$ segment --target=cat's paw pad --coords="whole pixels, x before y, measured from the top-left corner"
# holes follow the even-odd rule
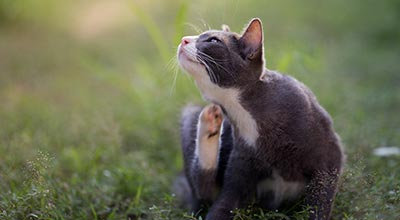
[[[211,105],[208,105],[203,109],[200,117],[202,129],[204,131],[208,138],[212,137],[219,134],[221,126],[223,119],[223,115],[222,110],[220,106],[213,104],[209,104]]]

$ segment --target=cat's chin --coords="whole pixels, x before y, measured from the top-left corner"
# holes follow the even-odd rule
[[[196,61],[187,55],[185,54],[187,53],[181,52],[178,54],[178,58],[179,62],[181,65],[182,67],[182,64],[186,63],[191,64],[201,64],[197,61]]]
[[[197,37],[184,37],[182,43],[178,46],[177,55],[178,61],[182,69],[183,69],[191,75],[196,75],[201,74],[205,71],[205,67],[197,58],[196,53],[197,55],[197,50],[195,46],[195,38]]]
[[[206,70],[205,71],[205,66],[198,61],[193,60],[192,58],[188,56],[183,52],[179,52],[178,55],[178,61],[182,69],[192,75],[199,74],[203,74]]]

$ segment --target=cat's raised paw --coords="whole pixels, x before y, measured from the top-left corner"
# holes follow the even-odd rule
[[[203,131],[208,138],[210,138],[219,134],[220,132],[221,125],[224,117],[220,106],[213,104],[212,104],[205,106],[201,113],[200,120],[200,127],[201,125]]]

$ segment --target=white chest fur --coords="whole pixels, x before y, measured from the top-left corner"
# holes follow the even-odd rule
[[[265,193],[270,192],[272,192],[274,196],[273,199],[273,203],[277,206],[278,206],[284,201],[296,199],[298,197],[305,187],[305,183],[303,182],[292,182],[286,181],[275,171],[274,170],[272,177],[266,179],[260,182],[257,186],[257,196],[260,197]]]
[[[248,145],[252,146],[256,146],[256,141],[259,135],[256,122],[249,112],[245,110],[242,106],[239,101],[239,92],[237,89],[227,88],[222,88],[212,83],[206,73],[205,74],[203,74],[207,77],[195,77],[197,86],[201,91],[204,98],[209,101],[218,103],[222,105],[226,110],[230,118],[236,125],[239,130],[239,134]]]

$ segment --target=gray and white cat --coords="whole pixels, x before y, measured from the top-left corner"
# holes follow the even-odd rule
[[[295,79],[264,67],[263,31],[261,22],[258,18],[251,20],[242,35],[231,32],[227,26],[223,26],[223,30],[209,30],[197,36],[184,37],[178,49],[178,59],[181,67],[191,75],[204,98],[212,103],[204,108],[192,105],[183,110],[181,122],[181,139],[184,161],[184,173],[177,185],[182,187],[180,196],[194,212],[207,205],[211,206],[206,216],[206,220],[219,220],[232,219],[232,209],[245,207],[255,201],[266,209],[275,210],[290,202],[303,198],[306,204],[310,207],[310,219],[329,219],[339,179],[344,163],[344,156],[338,135],[334,131],[330,116],[319,104],[312,92],[304,85]],[[185,192],[185,182],[188,187]]]

